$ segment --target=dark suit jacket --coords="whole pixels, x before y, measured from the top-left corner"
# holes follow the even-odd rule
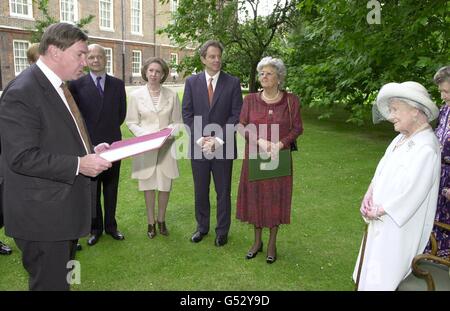
[[[91,222],[91,211],[93,200],[91,189],[91,179],[83,175],[76,175],[78,161],[77,156],[84,156],[86,152],[73,119],[61,98],[38,66],[32,65],[13,80],[5,89],[0,100],[0,124],[4,185],[4,204],[3,209],[6,235],[16,238],[35,241],[53,241],[74,240],[89,233]]]
[[[85,120],[88,131],[93,144],[96,145],[103,142],[111,143],[121,139],[121,135],[120,126],[124,121],[126,114],[126,96],[124,82],[112,76],[106,75],[104,90],[104,97],[102,99],[89,73],[77,80],[70,82],[69,88]]]
[[[197,159],[199,154],[204,158],[202,154],[201,149],[195,142],[202,136],[215,136],[220,138],[226,143],[220,148],[218,148],[214,154],[216,159],[236,158],[236,144],[234,130],[231,135],[227,136],[226,125],[232,127],[239,122],[239,118],[243,100],[242,99],[241,87],[239,79],[224,72],[220,73],[214,92],[213,103],[211,107],[208,102],[208,94],[205,73],[201,73],[190,77],[186,80],[182,106],[183,121],[191,129],[191,157]],[[212,133],[209,131],[203,134],[203,131],[208,124],[217,124],[221,127],[221,131],[217,131],[213,129]],[[198,117],[201,122],[194,122],[194,117]],[[225,157],[227,152],[230,157]]]

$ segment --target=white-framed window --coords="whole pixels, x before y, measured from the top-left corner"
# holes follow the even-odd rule
[[[78,19],[78,0],[60,0],[60,21],[63,22],[75,23]]]
[[[132,76],[139,76],[141,75],[142,57],[142,52],[139,50],[132,50]]]
[[[113,31],[114,29],[114,1],[112,0],[99,0],[99,25],[100,29],[105,30],[109,30]]]
[[[106,73],[110,75],[113,75],[113,57],[112,48],[104,48],[106,56]]]
[[[171,0],[171,13],[173,14],[177,11],[178,5],[178,1],[176,0]]]
[[[175,83],[175,80],[177,80],[179,75],[178,74],[176,69],[174,65],[178,65],[178,53],[170,53],[170,65],[171,69],[170,72],[170,77]]]
[[[13,40],[14,65],[15,74],[16,76],[29,66],[26,53],[29,47],[30,43],[30,42],[22,40]]]
[[[170,7],[171,13],[171,15],[170,24],[174,24],[175,22],[175,14],[178,8],[178,1],[176,0],[172,0],[170,1],[171,9]],[[172,40],[171,41],[172,43]]]
[[[170,53],[170,62],[172,66],[174,65],[178,65],[178,53]]]
[[[9,0],[10,14],[11,16],[18,17],[29,18],[33,18],[32,0]]]
[[[142,0],[131,0],[131,33],[136,34],[142,34]]]

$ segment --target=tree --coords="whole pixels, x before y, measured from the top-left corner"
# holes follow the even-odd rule
[[[37,4],[38,8],[43,14],[43,19],[37,19],[35,23],[35,30],[32,34],[31,42],[40,42],[42,36],[46,28],[52,24],[60,22],[57,19],[51,16],[48,11],[48,0],[33,0],[33,2]],[[88,24],[92,21],[95,16],[90,13],[88,16],[81,19],[76,23],[76,26],[82,29]],[[87,32],[86,30],[83,31]]]
[[[449,64],[450,52],[448,42],[450,35],[450,0],[429,0],[425,1],[401,0],[371,1],[380,3],[381,11],[380,24],[369,24],[366,18],[371,9],[366,7],[368,1],[348,0],[327,1],[323,0],[305,0],[298,3],[297,9],[301,12],[291,32],[286,45],[281,51],[288,64],[288,87],[303,98],[303,104],[325,108],[325,116],[330,116],[333,107],[340,106],[351,112],[350,122],[362,123],[370,113],[372,104],[381,86],[386,83],[412,80],[422,83],[434,94],[439,103],[436,89],[431,79],[438,68]]]
[[[159,32],[165,33],[177,44],[181,47],[193,45],[196,47],[209,39],[216,39],[222,42],[226,48],[224,55],[224,68],[229,72],[240,77],[243,83],[248,83],[250,92],[256,91],[256,67],[261,58],[266,55],[272,41],[280,31],[289,26],[292,18],[298,12],[295,10],[297,1],[277,0],[271,13],[265,16],[261,15],[260,0],[185,0],[179,2],[179,6],[173,17],[173,22]],[[199,71],[201,67],[200,56],[196,55],[192,57],[185,57],[177,70],[188,72]],[[161,0],[163,4],[168,0]]]

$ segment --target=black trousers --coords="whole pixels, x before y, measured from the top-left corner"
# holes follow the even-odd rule
[[[67,268],[67,263],[75,258],[77,240],[67,241],[52,241],[48,242],[40,241],[30,241],[18,239],[14,239],[16,244],[22,253],[22,263],[29,275],[29,289],[33,291],[66,291],[70,290],[70,285],[67,281],[67,277],[72,267]]]
[[[2,212],[3,204],[3,186],[0,182],[0,229],[2,228],[4,224],[3,215],[3,210]]]
[[[203,233],[208,233],[210,226],[210,213],[211,207],[209,198],[211,175],[212,174],[214,182],[217,200],[217,213],[216,217],[217,225],[215,230],[217,235],[227,235],[231,224],[231,180],[233,160],[213,160],[204,161],[192,160],[191,163],[194,181],[195,201],[195,215],[197,223],[197,230]]]
[[[108,233],[117,231],[116,213],[120,168],[121,163],[118,161],[113,163],[112,167],[100,174],[97,178],[97,186],[96,211],[95,216],[92,221],[91,232],[94,234],[102,234],[104,229]],[[102,190],[103,190],[104,212],[104,220],[103,217],[101,198]]]

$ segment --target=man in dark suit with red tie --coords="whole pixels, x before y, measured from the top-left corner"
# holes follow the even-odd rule
[[[110,144],[121,139],[121,133],[120,126],[124,121],[126,114],[126,96],[124,82],[105,73],[107,60],[104,48],[97,44],[92,44],[88,46],[87,64],[90,70],[88,74],[70,83],[69,87],[76,101],[85,120],[90,137],[94,145],[102,142],[106,142]],[[97,178],[97,187],[95,190],[97,199],[95,216],[92,222],[91,234],[87,243],[91,246],[96,244],[103,232],[103,230],[117,240],[123,240],[124,236],[117,228],[116,211],[120,169],[120,161],[116,161],[110,169],[100,174]],[[104,220],[103,217],[101,199],[102,190],[103,188],[104,214]]]
[[[71,280],[68,276],[69,269],[76,265],[72,263],[78,238],[87,235],[90,231],[92,212],[94,200],[91,189],[92,178],[112,165],[92,151],[100,152],[102,148],[92,146],[82,117],[64,81],[72,80],[81,76],[86,65],[87,37],[77,26],[66,23],[57,23],[49,26],[43,34],[40,44],[40,59],[24,71],[8,84],[0,99],[0,126],[4,185],[3,194],[5,230],[6,235],[13,237],[22,254],[22,263],[29,275],[29,290],[69,290]]]
[[[183,121],[190,128],[191,134],[190,155],[194,182],[195,202],[195,215],[197,223],[197,228],[190,240],[195,243],[199,243],[209,231],[210,223],[210,208],[209,194],[211,175],[213,176],[217,198],[217,225],[215,229],[216,237],[214,242],[216,246],[224,246],[228,240],[228,234],[231,222],[231,186],[232,164],[236,156],[236,147],[234,125],[238,123],[242,102],[241,88],[239,79],[221,71],[223,46],[219,41],[209,40],[199,50],[201,60],[205,67],[204,71],[199,74],[191,76],[186,80],[182,106]]]

